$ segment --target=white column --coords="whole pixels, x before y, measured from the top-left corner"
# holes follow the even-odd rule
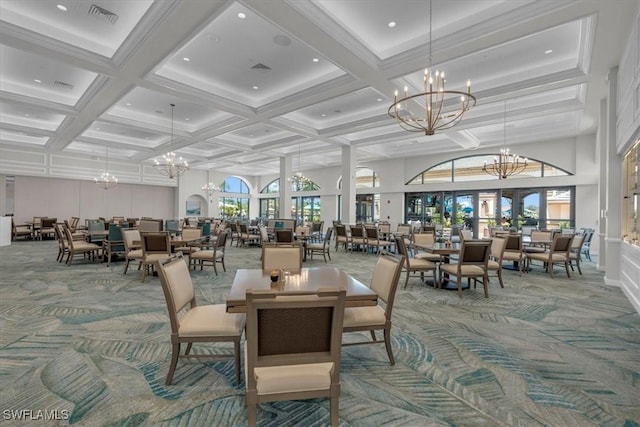
[[[342,222],[352,224],[356,222],[356,211],[355,207],[356,199],[356,182],[355,178],[356,164],[355,148],[351,146],[342,147],[342,165],[341,169],[342,175],[342,184],[341,188],[342,200],[342,210],[341,214]]]
[[[599,123],[597,139],[597,163],[599,167],[598,194],[598,219],[597,228],[592,240],[598,240],[598,249],[597,266],[598,270],[604,271],[606,267],[606,246],[605,242],[606,232],[606,220],[605,216],[607,201],[607,162],[608,138],[607,101],[606,98],[600,101]]]
[[[279,208],[279,218],[284,218],[288,219],[291,218],[291,203],[292,191],[290,179],[292,175],[292,157],[280,157],[280,184],[279,191],[280,189]]]
[[[614,67],[609,72],[608,77],[607,120],[608,124],[607,128],[606,155],[607,174],[606,215],[606,231],[605,242],[606,246],[605,271],[605,283],[616,285],[620,283],[621,260],[623,196],[622,192],[623,184],[622,178],[623,174],[621,157],[617,154],[616,133],[617,114],[616,110],[617,102],[617,84],[618,68]]]

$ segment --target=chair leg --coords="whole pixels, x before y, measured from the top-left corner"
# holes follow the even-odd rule
[[[459,298],[462,298],[462,284],[461,286],[462,278],[460,277],[456,277],[457,281],[458,293]]]
[[[235,341],[234,341],[235,363],[235,372],[237,384],[239,385],[241,381],[240,362],[240,343],[239,339]]]
[[[503,280],[502,275],[502,270],[500,266],[498,270],[498,275],[499,283],[502,289],[503,288],[504,288]]]
[[[565,268],[568,278],[572,278],[571,277],[569,269],[569,262],[567,261],[563,264],[565,264]]]
[[[390,329],[385,327],[384,332],[384,337],[385,345],[388,355],[389,360],[391,365],[395,365],[395,361],[391,344],[391,336]]]
[[[407,270],[406,278],[405,281],[404,288],[406,288],[408,283],[409,278],[409,274],[410,274],[409,270]]]
[[[178,357],[179,359],[180,348],[180,344],[175,342],[172,346],[172,353],[170,365],[168,374],[167,375],[165,383],[167,385],[171,385],[172,379],[177,365]]]
[[[577,267],[580,275],[582,275],[580,264],[580,260],[579,258],[576,262]]]
[[[485,274],[483,277],[483,286],[484,290],[485,298],[488,298],[489,297],[488,292],[488,276]]]
[[[257,404],[255,403],[251,404],[247,402],[247,424],[249,427],[253,427],[257,425]]]
[[[332,396],[330,399],[330,407],[331,427],[335,427],[339,426],[339,397],[337,396]]]

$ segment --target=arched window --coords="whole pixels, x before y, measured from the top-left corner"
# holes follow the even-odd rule
[[[356,167],[356,188],[374,188],[380,186],[380,178],[373,169],[366,167]],[[338,188],[341,189],[342,181],[342,176],[338,183]]]
[[[312,181],[307,178],[303,178],[291,182],[291,187],[293,192],[304,191],[317,191],[321,189],[316,183]],[[280,193],[280,179],[278,178],[266,185],[261,191],[262,194],[267,193]]]
[[[249,213],[249,197],[231,197],[221,196],[219,199],[219,213],[222,218],[229,219],[247,220]],[[224,180],[220,186],[222,193],[249,194],[249,188],[245,181],[240,178],[232,176],[229,176]]]
[[[228,193],[232,193],[249,194],[249,188],[245,181],[240,178],[232,176],[229,176],[224,180],[220,186],[222,192]]]
[[[264,194],[269,193],[279,193],[280,189],[280,182],[279,178],[276,178],[268,184],[262,189],[260,193]]]
[[[482,170],[485,164],[493,163],[494,159],[494,155],[477,155],[454,159],[441,163],[423,171],[407,182],[407,185],[450,182],[482,181],[489,180],[496,180],[496,176],[488,174]],[[527,166],[521,173],[509,176],[509,179],[555,176],[565,176],[570,175],[570,173],[550,164],[532,159],[528,159]]]

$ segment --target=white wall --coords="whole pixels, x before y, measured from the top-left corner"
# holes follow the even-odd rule
[[[147,216],[157,218],[173,218],[175,214],[173,209],[175,189],[168,187],[128,184],[120,184],[115,188],[108,190],[101,189],[92,182],[75,180],[21,176],[15,176],[15,218],[18,223],[32,220],[34,216],[42,216],[55,217],[59,220],[69,219],[73,216],[79,216],[81,220],[100,217],[109,218],[113,216],[138,217]]]
[[[616,150],[620,158],[620,169],[622,169],[622,156],[640,136],[640,7],[636,13],[633,29],[629,37],[618,71],[617,105],[616,112]],[[623,290],[638,312],[640,312],[640,248],[629,243],[621,241],[620,271],[620,285]],[[610,239],[614,236],[606,236]],[[620,239],[621,240],[621,236],[615,236]]]

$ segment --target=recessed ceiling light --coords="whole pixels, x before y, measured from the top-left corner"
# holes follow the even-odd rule
[[[124,105],[128,106],[131,106],[131,103],[128,102]]]
[[[188,62],[190,61],[190,58],[189,57],[185,57],[184,56],[183,61]]]
[[[38,83],[42,83],[43,82],[39,79],[34,79],[34,82]]]
[[[394,28],[396,26],[396,22],[392,21],[391,20],[388,24],[389,29],[390,28]]]
[[[381,102],[382,100],[382,98],[377,98],[377,102]]]
[[[546,54],[550,54],[554,51],[551,49],[546,50],[544,53]]]
[[[314,58],[311,60],[315,63],[318,63],[319,61],[319,59],[318,58]]]
[[[325,115],[324,113],[320,116],[325,117],[326,117],[326,113]]]
[[[253,86],[253,88],[252,86],[253,90],[257,90],[260,88],[257,86]]]
[[[190,121],[190,118],[185,118],[185,121]]]
[[[97,127],[94,129],[99,130],[100,130],[100,127]]]
[[[239,12],[237,15],[238,18],[240,19],[244,19],[246,18],[246,14],[242,12]]]
[[[61,4],[59,4],[56,6],[59,10],[63,11],[67,11],[68,10],[67,7]]]

